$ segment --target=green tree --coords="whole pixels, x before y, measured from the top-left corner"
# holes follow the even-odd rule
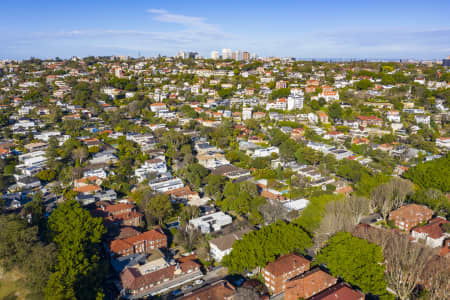
[[[56,174],[55,170],[51,169],[46,169],[37,173],[36,175],[40,180],[49,182],[53,180],[56,176]]]
[[[342,109],[340,105],[341,104],[334,102],[336,103],[332,103],[328,108],[328,113],[330,118],[333,119],[342,119],[343,113]]]
[[[405,178],[409,179],[416,184],[423,188],[431,188],[438,189],[445,193],[450,192],[450,154],[445,155],[447,156],[432,161],[421,163],[415,166],[408,169],[403,175]]]
[[[227,178],[223,176],[219,175],[209,175],[207,179],[207,184],[204,189],[204,192],[209,196],[216,196],[218,192],[223,191],[223,189],[227,181]]]
[[[205,181],[210,171],[198,163],[194,163],[187,166],[187,167],[184,171],[184,173],[185,177],[190,184],[195,188],[199,188]]]
[[[366,90],[371,87],[373,86],[373,84],[370,80],[366,79],[363,79],[359,81],[355,84],[356,89],[361,90]]]
[[[251,270],[257,267],[263,267],[268,263],[275,260],[278,256],[290,253],[294,251],[300,253],[304,253],[306,248],[310,247],[312,243],[311,239],[305,231],[299,227],[293,224],[288,224],[283,221],[278,221],[270,225],[266,226],[257,231],[252,231],[245,235],[241,240],[237,240],[233,245],[231,253],[223,258],[222,263],[224,266],[228,267],[231,272],[236,273],[240,273],[245,270]]]
[[[324,264],[330,271],[333,276],[338,276],[353,285],[357,286],[365,293],[369,293],[375,295],[382,295],[386,294],[386,283],[384,277],[383,256],[381,247],[369,243],[365,240],[354,237],[349,233],[339,232],[329,240],[328,245],[315,257],[315,262],[319,264]]]
[[[172,215],[173,211],[173,207],[168,195],[162,194],[158,194],[147,201],[144,205],[144,213],[145,211],[147,221],[153,223],[157,222],[158,224],[162,224],[164,220],[168,218]]]
[[[58,261],[55,272],[51,274],[45,290],[45,299],[94,299],[100,290],[104,274],[101,271],[100,259],[101,241],[102,235],[106,232],[101,218],[93,218],[90,213],[82,208],[79,203],[73,200],[69,200],[57,207],[50,216],[48,221],[49,233],[51,240],[55,242],[57,246],[57,257]]]
[[[282,159],[285,161],[290,161],[295,159],[295,153],[297,149],[296,143],[291,139],[286,139],[279,147],[279,151],[281,159]]]

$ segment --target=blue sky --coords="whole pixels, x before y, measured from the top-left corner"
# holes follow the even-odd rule
[[[240,0],[210,1],[108,0],[57,0],[0,0],[0,58],[59,57],[98,55],[126,55],[137,56],[139,52],[144,56],[174,55],[180,50],[194,50],[205,56],[209,56],[211,50],[226,48],[245,50],[265,56],[288,56],[305,58],[442,58],[450,55],[450,1],[381,0],[373,1],[320,0],[312,1],[264,1]]]

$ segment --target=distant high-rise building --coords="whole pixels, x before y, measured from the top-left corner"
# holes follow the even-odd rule
[[[222,59],[231,59],[232,57],[231,53],[231,49],[227,48],[223,48],[225,49],[222,49]]]
[[[450,56],[448,56],[447,59],[443,59],[442,65],[446,67],[450,67]]]
[[[192,59],[196,58],[197,55],[198,57],[198,53],[196,52],[188,51],[190,52],[186,51],[179,51],[176,57],[178,58],[185,59]]]
[[[233,51],[232,58],[234,60],[243,60],[242,52],[238,50],[234,52]]]
[[[250,60],[250,53],[246,51],[244,51],[242,55],[244,61],[245,60]]]
[[[215,51],[211,51],[211,59],[218,60],[219,58],[219,52],[214,50]]]

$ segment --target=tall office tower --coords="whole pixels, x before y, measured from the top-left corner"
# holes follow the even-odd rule
[[[244,61],[245,60],[250,60],[250,53],[246,51],[244,51],[242,55]]]
[[[214,50],[215,51],[211,51],[211,59],[218,60],[219,58],[219,52]]]
[[[231,59],[232,57],[231,53],[231,49],[227,48],[223,49],[222,50],[222,59]]]

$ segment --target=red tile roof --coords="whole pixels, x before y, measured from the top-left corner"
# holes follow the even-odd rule
[[[425,233],[429,237],[433,239],[438,239],[442,237],[445,233],[445,231],[442,227],[442,224],[444,224],[448,223],[448,221],[441,217],[437,217],[431,220],[430,220],[428,224],[418,227],[413,229],[413,231],[420,233]]]
[[[289,272],[298,268],[305,265],[310,265],[310,261],[303,257],[295,254],[289,254],[280,257],[275,261],[268,264],[264,269],[276,276],[279,276]]]
[[[364,300],[365,296],[362,292],[354,290],[347,284],[343,282],[341,282],[326,290],[319,294],[318,294],[309,299],[312,300]]]

